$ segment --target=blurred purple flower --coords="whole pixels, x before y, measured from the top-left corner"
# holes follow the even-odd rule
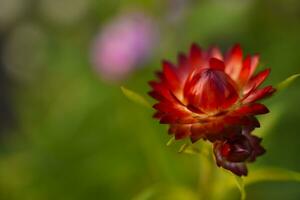
[[[152,20],[147,16],[142,13],[129,13],[121,15],[113,19],[107,24],[102,29],[98,36],[96,38],[93,44],[92,55],[92,62],[97,71],[104,80],[119,80],[125,78],[128,74],[149,57],[153,49],[157,36],[157,30]]]

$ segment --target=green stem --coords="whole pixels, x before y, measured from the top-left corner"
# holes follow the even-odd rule
[[[246,193],[244,181],[242,177],[237,177],[239,176],[233,175],[235,176],[236,184],[240,192],[241,197],[240,198],[241,200],[245,200],[246,198]]]
[[[208,152],[203,152],[208,155],[204,156],[201,155],[199,158],[200,171],[199,174],[199,191],[201,198],[201,199],[210,200],[211,200],[212,196],[211,195],[213,191],[212,191],[214,187],[215,171],[214,161],[210,151],[211,150],[207,148],[209,147],[204,146],[203,149]]]

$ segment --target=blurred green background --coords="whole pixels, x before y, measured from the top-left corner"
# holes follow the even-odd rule
[[[164,58],[174,61],[179,51],[186,52],[193,41],[206,48],[212,44],[217,44],[224,51],[236,42],[241,43],[245,53],[261,53],[261,69],[271,66],[272,72],[267,84],[275,84],[289,76],[300,71],[300,1],[296,0],[103,0],[0,0],[0,47],[1,51],[0,84],[1,91],[0,106],[0,200],[29,200],[136,199],[188,200],[196,198],[199,175],[199,165],[197,156],[177,154],[178,146],[166,147],[164,143],[168,142],[167,128],[151,118],[152,111],[134,104],[124,97],[120,90],[122,85],[146,95],[149,88],[146,83],[154,77],[154,71],[160,68],[160,60]],[[132,9],[151,18],[154,38],[142,62],[136,62],[130,71],[120,79],[105,79],[106,75],[95,69],[93,59],[95,38],[104,31],[108,24],[113,24],[117,17],[124,18]],[[262,119],[264,130],[257,130],[257,135],[261,132],[267,133],[263,142],[268,152],[250,167],[273,166],[300,171],[299,119],[300,80],[294,85],[265,102],[271,108],[271,113]],[[300,184],[293,182],[264,182],[247,187],[248,199],[300,200]],[[236,188],[221,196],[225,199],[238,199],[239,195]]]

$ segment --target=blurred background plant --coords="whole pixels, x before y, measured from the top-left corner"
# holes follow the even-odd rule
[[[0,107],[0,127],[1,135],[0,158],[0,198],[5,200],[76,199],[161,199],[165,200],[198,199],[200,171],[206,167],[201,165],[197,156],[177,154],[179,143],[167,148],[165,144],[168,139],[166,128],[151,119],[152,111],[136,105],[124,98],[118,87],[122,84],[144,94],[148,91],[147,81],[153,78],[153,71],[160,68],[160,59],[165,58],[174,58],[179,50],[186,51],[192,41],[206,47],[212,44],[218,44],[222,49],[226,49],[234,43],[240,42],[247,53],[261,52],[262,61],[261,68],[272,67],[272,73],[267,83],[277,83],[292,74],[299,72],[300,1],[294,0],[198,0],[163,0],[23,0],[0,0],[0,7],[0,86],[1,90]],[[297,105],[300,99],[299,81],[267,102],[272,112],[264,118],[262,127],[256,134],[264,134],[264,144],[268,153],[253,164],[251,171],[262,166],[273,166],[300,172],[300,161],[297,154],[300,152],[298,123],[300,118],[300,113]],[[248,199],[300,200],[299,183],[288,181],[283,182],[262,182],[246,185]],[[212,190],[215,199],[239,199],[238,190],[234,187],[227,193],[219,189],[226,183],[222,182]],[[101,40],[108,44],[117,44],[116,50],[107,50],[109,55],[103,57],[110,60],[102,61],[101,56],[106,47]],[[106,67],[116,69],[107,72]]]

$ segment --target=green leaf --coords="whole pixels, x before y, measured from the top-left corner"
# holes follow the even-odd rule
[[[286,79],[278,84],[276,88],[278,91],[286,88],[287,87],[294,81],[299,77],[300,77],[300,74],[295,74],[291,76]]]
[[[168,146],[172,145],[175,141],[175,136],[172,136],[168,141],[166,144],[166,146]]]
[[[244,200],[246,199],[246,195],[245,186],[243,178],[238,176],[234,175],[235,176],[236,184],[240,192],[241,196],[242,197],[239,199]]]
[[[226,181],[226,185],[218,184],[218,189],[223,187],[224,190],[219,190],[219,192],[223,193],[227,190],[228,191],[236,185],[238,188],[241,194],[241,200],[245,200],[246,196],[245,187],[246,186],[260,182],[269,181],[277,181],[281,182],[286,181],[291,181],[300,182],[300,172],[297,172],[289,170],[272,167],[261,167],[255,170],[251,170],[247,177],[242,178],[237,176],[234,176],[235,180],[235,185],[233,181],[227,180]],[[224,177],[222,177],[222,182],[224,181]],[[228,173],[227,171],[224,172]]]
[[[245,179],[245,183],[246,185],[251,184],[258,182],[267,181],[293,181],[300,182],[300,173],[298,172],[293,171],[284,169],[269,167],[264,167],[251,172],[247,178]]]
[[[185,152],[186,150],[189,146],[189,144],[188,143],[184,143],[183,146],[182,144],[178,151],[178,153],[187,153]]]
[[[178,153],[194,154],[202,155],[203,156],[207,156],[203,150],[201,150],[192,144],[186,143],[185,143],[182,145],[181,146],[178,151]]]
[[[151,108],[151,104],[141,95],[137,93],[122,86],[121,85],[121,89],[123,93],[128,99],[132,101],[148,108]]]

